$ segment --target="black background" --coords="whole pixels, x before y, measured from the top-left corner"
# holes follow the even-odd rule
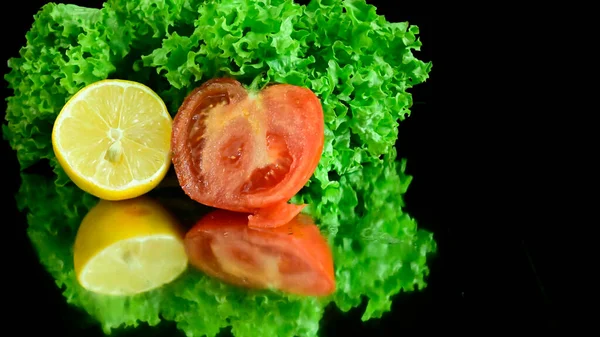
[[[407,21],[420,27],[420,38],[423,43],[422,51],[415,53],[419,59],[433,62],[433,69],[427,82],[412,89],[414,103],[411,116],[401,124],[398,145],[399,156],[408,158],[408,172],[415,177],[406,197],[408,212],[419,221],[420,226],[433,232],[439,247],[437,255],[430,264],[431,274],[424,292],[397,295],[392,310],[381,319],[362,323],[360,319],[362,308],[343,314],[333,308],[328,309],[322,327],[325,336],[348,334],[363,336],[386,336],[415,331],[423,333],[435,330],[457,333],[476,330],[484,332],[503,327],[542,329],[557,326],[551,300],[553,296],[547,267],[540,264],[544,246],[523,232],[516,231],[502,244],[503,249],[494,251],[497,258],[482,258],[490,252],[494,234],[487,230],[481,231],[467,225],[475,222],[477,226],[490,226],[503,216],[485,215],[485,211],[477,207],[467,183],[460,180],[470,175],[467,161],[461,162],[462,147],[468,141],[463,133],[470,128],[452,117],[462,113],[461,101],[446,93],[454,92],[453,83],[455,54],[462,44],[448,32],[457,30],[452,20],[416,15],[431,12],[422,8],[400,10],[396,1],[367,1],[376,5],[379,13],[391,21]],[[6,182],[1,186],[6,200],[1,207],[7,207],[6,218],[1,220],[5,245],[3,282],[7,283],[5,309],[10,312],[8,324],[24,333],[92,336],[100,333],[97,328],[82,330],[79,323],[86,315],[68,306],[51,278],[40,265],[26,235],[25,215],[17,213],[13,197],[19,186],[17,159],[6,141],[1,141],[1,149]],[[4,40],[2,46],[2,74],[7,73],[6,59],[18,56],[18,51],[25,43],[25,34],[33,22],[33,15],[46,1],[27,1],[21,0],[11,10],[1,9]],[[161,328],[136,330],[143,335],[176,335],[172,324],[161,324]],[[102,1],[62,1],[98,7]],[[12,95],[2,80],[2,98]]]

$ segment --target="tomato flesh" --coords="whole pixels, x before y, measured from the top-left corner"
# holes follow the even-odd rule
[[[275,214],[255,218],[252,222],[253,227],[271,227],[285,224],[292,217],[288,215],[299,211],[299,207],[287,203],[309,180],[320,160],[324,142],[324,124],[322,107],[318,98],[309,89],[291,85],[281,84],[271,85],[257,93],[250,93],[238,82],[232,79],[211,79],[188,95],[174,119],[172,138],[173,164],[181,186],[188,196],[205,205],[238,212],[256,213],[261,209],[276,209],[284,212],[280,219]],[[268,219],[268,223],[262,224],[261,219]]]
[[[216,210],[202,218],[185,236],[185,246],[190,260],[190,264],[209,275],[231,284],[254,289],[274,289],[293,294],[313,296],[324,296],[332,294],[335,290],[335,284],[332,255],[327,243],[310,217],[300,213],[285,225],[269,229],[253,229],[249,227],[247,214],[222,210]]]

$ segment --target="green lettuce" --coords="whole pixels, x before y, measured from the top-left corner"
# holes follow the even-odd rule
[[[86,311],[108,333],[118,328],[133,327],[143,323],[153,326],[163,320],[174,321],[187,336],[213,336],[226,327],[236,336],[316,336],[325,306],[334,304],[345,312],[367,300],[363,320],[380,317],[390,308],[393,295],[426,287],[427,257],[437,249],[431,233],[418,229],[416,221],[403,211],[402,197],[410,182],[403,161],[397,161],[395,149],[398,122],[409,116],[412,99],[408,89],[427,80],[432,65],[419,60],[411,53],[419,48],[418,28],[404,23],[389,23],[362,0],[314,0],[305,7],[288,0],[136,0],[113,0],[98,9],[50,3],[38,12],[19,57],[9,60],[10,71],[5,77],[14,94],[9,97],[3,135],[15,151],[23,171],[17,206],[28,215],[28,234],[44,265],[69,303]],[[67,100],[84,86],[106,78],[130,79],[150,85],[163,99],[173,115],[187,93],[197,85],[215,76],[233,76],[256,91],[271,81],[307,86],[322,99],[325,117],[325,149],[315,174],[293,201],[309,203],[305,211],[313,216],[331,243],[334,255],[337,290],[332,297],[321,299],[291,296],[269,291],[249,291],[231,287],[191,269],[170,285],[147,293],[126,298],[101,296],[86,291],[75,281],[72,246],[80,220],[98,200],[78,189],[68,178],[52,154],[51,133],[54,120]],[[49,164],[51,175],[26,174],[28,166]],[[178,198],[186,198],[179,190]]]
[[[176,281],[157,290],[131,297],[114,297],[98,295],[87,291],[78,284],[73,269],[72,247],[79,223],[89,208],[95,204],[96,199],[78,189],[60,171],[55,182],[40,175],[23,173],[21,187],[17,198],[19,207],[28,212],[28,233],[44,265],[63,289],[67,301],[83,309],[101,324],[106,334],[115,328],[136,326],[142,321],[154,326],[160,322],[160,317],[177,322],[177,326],[189,336],[216,336],[222,328],[230,327],[236,337],[265,336],[316,336],[325,307],[332,302],[344,312],[360,305],[364,297],[368,301],[362,320],[381,317],[383,313],[390,310],[392,297],[402,291],[411,291],[426,287],[425,278],[428,274],[427,257],[437,249],[431,233],[418,229],[415,220],[402,211],[402,197],[412,179],[405,174],[405,162],[388,160],[363,165],[359,170],[341,176],[336,191],[330,193],[330,203],[323,207],[320,212],[310,211],[316,219],[339,218],[346,229],[328,237],[332,242],[337,290],[333,296],[322,299],[287,295],[271,291],[249,291],[228,285],[190,269]],[[302,192],[298,199],[316,198],[321,191],[309,190]],[[181,192],[178,198],[187,198]]]

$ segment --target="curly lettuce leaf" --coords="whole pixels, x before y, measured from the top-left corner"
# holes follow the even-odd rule
[[[53,157],[50,137],[54,120],[69,95],[75,92],[69,92],[69,86],[60,81],[68,77],[72,78],[75,73],[74,68],[70,66],[68,53],[72,53],[72,46],[77,44],[78,36],[98,21],[101,14],[99,10],[84,8],[72,5],[59,5],[51,4],[43,7],[34,17],[34,24],[26,36],[27,45],[20,50],[20,57],[9,59],[8,66],[13,70],[4,77],[15,94],[7,99],[6,119],[9,125],[3,127],[4,137],[16,151],[21,167],[25,168],[43,158],[48,159]],[[93,76],[91,72],[79,73],[84,76]]]
[[[404,172],[404,164],[394,162],[398,122],[408,116],[413,99],[407,90],[427,79],[432,65],[416,59],[411,52],[419,49],[418,28],[404,23],[389,23],[362,0],[314,0],[306,7],[287,0],[218,0],[207,2],[199,0],[109,0],[100,10],[68,5],[47,4],[37,15],[19,57],[9,60],[11,72],[5,77],[14,93],[8,100],[4,137],[16,151],[22,170],[46,158],[52,164],[53,177],[22,173],[22,185],[17,198],[20,209],[28,213],[28,235],[39,254],[40,260],[62,289],[68,302],[87,311],[108,334],[116,328],[136,327],[141,321],[155,326],[162,319],[174,321],[189,336],[215,336],[221,329],[230,328],[234,336],[316,336],[325,306],[333,303],[345,311],[358,306],[364,298],[368,301],[363,320],[379,317],[390,308],[392,297],[399,292],[424,288],[427,272],[427,256],[437,248],[431,234],[418,229],[415,220],[403,212],[402,196],[411,180]],[[255,90],[272,81],[308,86],[321,98],[324,107],[326,140],[322,159],[312,179],[293,201],[310,203],[305,211],[314,216],[333,246],[338,290],[330,299],[300,298],[267,291],[251,292],[229,286],[191,270],[175,282],[155,291],[127,298],[101,296],[85,291],[76,281],[73,269],[72,245],[80,221],[96,200],[73,185],[55,160],[50,137],[53,122],[65,102],[83,86],[105,78],[120,78],[143,82],[157,91],[174,115],[187,92],[209,78],[224,75],[234,76]]]
[[[99,322],[106,333],[120,327],[136,327],[141,321],[156,326],[162,317],[176,322],[178,327],[189,336],[215,336],[224,328],[230,327],[234,336],[278,336],[317,336],[324,309],[332,300],[343,312],[359,306],[365,296],[368,302],[362,320],[379,317],[390,308],[393,296],[400,292],[424,288],[427,274],[427,257],[437,249],[431,233],[418,229],[415,221],[402,211],[402,197],[411,179],[404,174],[404,162],[385,161],[366,165],[360,170],[341,176],[338,183],[340,193],[351,197],[343,197],[322,207],[319,216],[313,207],[309,212],[317,219],[344,218],[345,230],[329,236],[333,248],[337,289],[333,297],[322,299],[286,295],[271,291],[250,291],[230,286],[196,271],[190,270],[173,283],[154,291],[131,297],[109,297],[88,292],[79,285],[74,274],[72,248],[77,228],[84,215],[95,203],[97,199],[77,189],[66,177],[60,168],[56,169],[58,177],[54,182],[38,175],[22,174],[22,186],[18,195],[19,207],[28,211],[28,234],[44,265],[63,289],[68,302],[83,309]],[[319,191],[303,191],[299,199],[307,200]],[[181,193],[179,198],[187,198]]]
[[[367,306],[362,319],[378,318],[391,307],[391,297],[401,291],[412,291],[416,289],[424,289],[426,285],[425,278],[428,274],[427,259],[428,255],[436,251],[436,246],[432,233],[418,229],[416,221],[403,211],[404,204],[402,197],[409,185],[412,177],[405,174],[406,160],[400,162],[386,161],[365,164],[361,169],[342,176],[336,184],[331,184],[324,189],[319,186],[310,186],[295,197],[296,202],[309,202],[307,212],[319,221],[323,230],[331,234],[330,224],[343,225],[343,230],[335,232],[333,253],[336,266],[336,279],[338,290],[333,298],[336,304],[343,312],[360,305],[363,297],[367,298]],[[321,199],[321,203],[313,201]]]
[[[168,287],[172,292],[165,304],[163,314],[165,318],[177,322],[177,326],[189,336],[216,336],[223,328],[230,327],[233,335],[237,337],[245,337],[260,336],[271,337],[317,336],[325,302],[314,298],[291,296],[269,291],[250,291],[227,285],[217,280],[194,271],[189,271],[186,275]]]
[[[156,68],[157,73],[165,77],[172,87],[160,95],[173,106],[178,106],[188,89],[214,76],[233,76],[256,90],[271,81],[307,86],[322,99],[325,116],[325,147],[321,161],[310,183],[319,183],[325,186],[330,183],[329,172],[341,174],[355,170],[365,163],[379,160],[381,156],[390,154],[397,138],[398,122],[409,114],[413,98],[406,90],[426,80],[431,69],[431,63],[426,63],[414,57],[412,50],[419,50],[421,43],[416,37],[419,28],[403,23],[390,23],[375,13],[375,8],[362,0],[344,1],[313,0],[307,7],[285,0],[217,0],[202,4],[199,8],[194,31],[188,35],[175,33],[167,34],[160,47],[141,57],[146,68]]]
[[[140,48],[146,51],[158,47],[168,28],[178,23],[192,22],[195,16],[193,8],[201,1],[184,0],[170,1],[147,0],[143,1],[110,1],[101,9],[88,8],[72,5],[48,3],[34,16],[34,24],[26,36],[27,45],[20,50],[20,57],[9,59],[8,64],[11,70],[5,77],[14,94],[7,98],[6,125],[3,125],[3,136],[16,151],[22,170],[43,159],[54,159],[50,138],[54,120],[68,99],[85,86],[97,81],[111,77],[130,79],[148,83],[153,79],[148,74],[138,72]]]
[[[18,207],[22,210],[27,210],[28,227],[27,232],[40,258],[42,264],[54,278],[57,285],[64,290],[63,294],[68,302],[84,310],[98,322],[106,333],[117,327],[136,326],[141,322],[146,322],[151,325],[157,325],[160,321],[159,315],[163,289],[158,290],[130,297],[115,297],[98,295],[82,288],[77,281],[73,264],[73,245],[79,224],[87,212],[98,201],[95,197],[83,192],[72,183],[63,173],[59,173],[59,177],[54,181],[40,175],[30,174],[21,174],[22,184],[17,197]]]
[[[114,27],[121,31],[118,33],[128,37],[137,44],[129,46],[134,49],[150,49],[155,48],[157,43],[166,35],[169,30],[180,29],[183,27],[191,28],[193,22],[197,16],[196,11],[198,6],[204,0],[165,0],[161,1],[153,0],[140,0],[136,1],[124,0],[110,0],[106,2],[105,7],[114,12],[117,16],[122,17],[127,19],[127,24]]]

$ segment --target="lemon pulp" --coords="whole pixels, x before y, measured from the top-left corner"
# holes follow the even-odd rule
[[[113,295],[131,295],[151,290],[173,281],[186,269],[188,262],[183,241],[184,232],[175,219],[157,202],[144,196],[122,201],[114,201],[100,200],[83,219],[76,237],[74,249],[74,264],[77,277],[81,285],[86,289],[97,293]]]
[[[172,120],[162,99],[151,89],[140,83],[122,80],[104,80],[89,85],[79,91],[66,103],[55,121],[52,136],[53,149],[60,164],[72,181],[83,190],[100,198],[108,200],[121,200],[137,197],[153,189],[165,176],[171,163],[170,140],[171,142]]]

